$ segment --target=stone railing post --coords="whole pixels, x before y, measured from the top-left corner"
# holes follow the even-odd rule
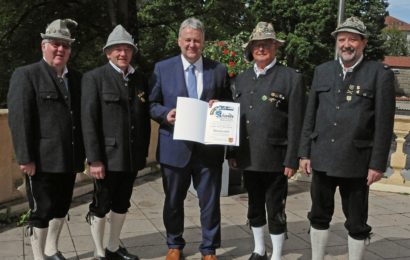
[[[0,203],[6,202],[20,197],[23,195],[16,189],[16,185],[23,176],[20,171],[14,157],[14,151],[12,145],[10,133],[8,125],[8,111],[5,109],[0,109],[0,174]]]
[[[396,151],[391,155],[391,159],[390,164],[393,170],[393,174],[385,181],[385,183],[392,184],[405,184],[406,181],[401,172],[405,167],[407,155],[403,152],[403,148],[405,141],[406,136],[409,134],[410,128],[410,116],[395,115],[394,132],[397,137],[396,140],[397,145],[396,147]]]

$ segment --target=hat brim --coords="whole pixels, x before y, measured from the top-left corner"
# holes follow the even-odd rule
[[[253,58],[250,48],[251,44],[251,42],[256,41],[270,39],[274,40],[279,46],[282,46],[285,42],[285,40],[281,40],[276,38],[270,37],[256,37],[258,38],[254,38],[246,43],[242,46],[245,50],[244,51],[244,55],[246,60],[250,62],[254,59]]]
[[[332,32],[331,35],[336,38],[338,33],[341,32],[348,32],[357,34],[361,35],[365,38],[368,38],[368,35],[367,34],[355,29],[351,28],[342,28],[338,29]]]
[[[40,33],[40,34],[43,40],[44,39],[59,40],[66,41],[70,43],[74,42],[76,40],[74,39],[73,39],[65,37],[58,36],[46,34]]]
[[[114,41],[107,44],[103,47],[103,52],[105,52],[107,48],[109,48],[115,45],[125,44],[133,47],[135,52],[139,51],[138,50],[137,46],[134,44],[129,43],[131,42],[125,41]]]

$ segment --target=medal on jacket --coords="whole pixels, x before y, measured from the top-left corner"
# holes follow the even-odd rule
[[[282,94],[273,92],[270,94],[271,98],[267,99],[271,102],[276,104],[274,105],[277,107],[279,107],[280,103],[285,100],[285,96]]]
[[[357,86],[356,89],[356,94],[360,94],[360,86]]]
[[[355,87],[354,85],[349,85],[349,87],[347,91],[346,92],[346,99],[349,103],[352,99],[352,95]]]
[[[137,95],[141,102],[143,103],[147,102],[146,101],[144,97],[145,92],[143,91],[137,90]]]

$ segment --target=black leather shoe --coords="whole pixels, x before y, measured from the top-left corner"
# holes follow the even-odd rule
[[[62,255],[60,251],[57,252],[57,253],[51,256],[47,256],[46,254],[44,259],[47,260],[66,260],[66,258]]]
[[[139,257],[135,255],[130,254],[126,249],[120,246],[118,250],[114,252],[109,251],[108,249],[105,249],[105,259],[110,260],[139,260]]]
[[[253,252],[248,260],[265,260],[269,259],[267,257],[266,251],[265,254],[262,256],[255,252]]]

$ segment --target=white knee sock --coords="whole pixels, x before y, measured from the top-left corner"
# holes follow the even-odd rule
[[[365,248],[365,240],[357,240],[349,236],[348,237],[348,246],[349,256],[349,260],[359,260],[363,259]]]
[[[310,229],[311,246],[312,250],[312,260],[323,260],[325,255],[325,251],[328,239],[329,234],[329,230],[319,230],[312,227]]]
[[[95,216],[90,216],[91,232],[95,248],[95,252],[94,254],[97,258],[97,256],[104,257],[105,255],[105,251],[103,246],[103,242],[104,232],[105,228],[106,218],[99,218]]]
[[[253,234],[255,248],[254,246],[254,252],[262,256],[265,254],[266,248],[265,250],[264,233],[263,226],[261,227],[251,227]]]
[[[110,217],[110,230],[108,243],[107,248],[109,251],[114,252],[118,250],[120,241],[119,239],[121,231],[122,228],[124,223],[126,214],[119,214],[112,211],[111,210]]]
[[[54,218],[49,221],[49,226],[48,230],[46,243],[45,247],[45,251],[44,251],[46,256],[51,256],[55,255],[58,251],[58,244],[61,231],[63,227],[64,222],[64,218]]]
[[[270,234],[270,235],[272,242],[272,251],[271,260],[281,260],[282,250],[283,245],[285,236],[284,237],[284,233],[276,235],[272,234]]]
[[[44,252],[46,241],[47,236],[48,228],[39,228],[33,227],[33,233],[30,237],[32,250],[33,252],[34,260],[43,260],[44,258]]]

